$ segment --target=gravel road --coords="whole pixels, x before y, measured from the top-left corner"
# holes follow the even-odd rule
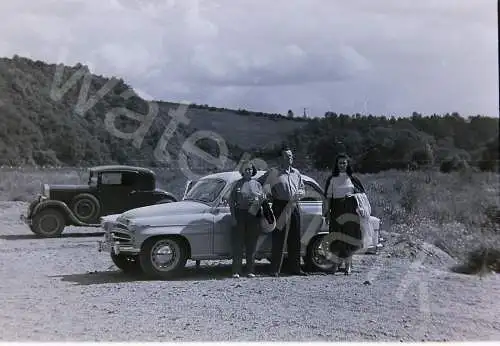
[[[114,267],[108,254],[97,253],[98,229],[70,228],[61,239],[38,239],[17,219],[27,204],[15,202],[0,202],[0,284],[2,303],[0,314],[0,336],[3,341],[301,341],[467,341],[500,339],[500,275],[490,275],[482,278],[451,273],[441,261],[419,261],[390,257],[383,251],[377,255],[356,256],[352,276],[315,274],[305,277],[266,277],[230,279],[230,262],[203,262],[197,271],[191,261],[184,276],[172,281],[149,281],[124,275]],[[262,262],[259,268],[264,269],[266,264]]]

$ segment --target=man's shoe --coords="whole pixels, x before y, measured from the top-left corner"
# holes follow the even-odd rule
[[[252,273],[248,273],[247,276],[249,278],[255,278],[256,275]]]
[[[232,275],[233,276],[231,277],[236,279],[240,277],[239,274],[236,273]]]

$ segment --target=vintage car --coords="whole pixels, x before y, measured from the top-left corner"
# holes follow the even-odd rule
[[[188,182],[183,199],[177,202],[134,209],[118,215],[112,215],[102,218],[102,227],[105,233],[104,240],[99,242],[99,251],[109,253],[114,264],[125,272],[143,273],[152,278],[169,278],[179,273],[185,266],[188,259],[197,261],[204,260],[230,259],[232,255],[231,244],[232,223],[228,202],[228,197],[232,186],[241,176],[239,172],[231,171],[208,175],[192,183]],[[307,271],[328,271],[335,265],[326,259],[321,249],[321,238],[328,233],[328,227],[322,215],[323,191],[315,180],[303,174],[306,192],[299,204],[301,215],[301,250]],[[269,233],[261,235],[258,241],[256,259],[270,259],[271,238]],[[255,178],[263,175],[264,171],[259,171]]]
[[[60,236],[66,226],[100,227],[100,218],[107,215],[121,213],[128,210],[149,205],[167,203],[177,201],[176,197],[172,194],[156,187],[156,177],[154,172],[148,169],[139,167],[115,165],[93,167],[89,169],[88,183],[81,185],[55,185],[43,184],[41,194],[29,205],[26,215],[21,215],[21,219],[28,224],[33,233],[41,237],[55,237]]]

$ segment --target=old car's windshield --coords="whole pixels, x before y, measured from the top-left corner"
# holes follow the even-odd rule
[[[223,179],[202,179],[194,184],[194,185],[185,196],[184,200],[193,200],[208,203],[215,201],[223,189],[226,183]]]

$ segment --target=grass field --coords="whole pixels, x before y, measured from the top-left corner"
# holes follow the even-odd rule
[[[463,259],[473,250],[487,248],[497,251],[500,247],[500,182],[498,174],[472,172],[444,174],[435,171],[419,172],[386,171],[378,174],[360,175],[359,177],[366,188],[372,205],[373,215],[379,217],[383,223],[382,230],[403,234],[410,239],[415,239],[433,244],[453,257]],[[39,192],[42,183],[56,183],[61,184],[86,182],[86,173],[84,169],[64,169],[2,168],[0,172],[0,199],[8,201],[28,201]],[[158,170],[158,185],[162,188],[180,196],[186,179],[172,171]],[[316,179],[323,186],[329,172],[308,171],[302,171]]]

